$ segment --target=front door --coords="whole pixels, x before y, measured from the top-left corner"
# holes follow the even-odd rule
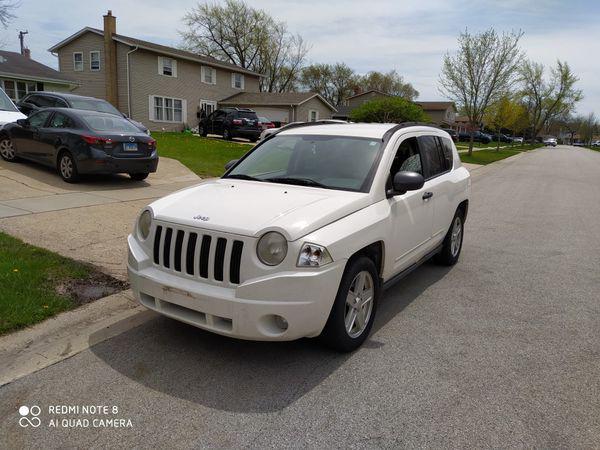
[[[405,269],[416,262],[428,252],[430,246],[431,232],[433,221],[433,205],[427,195],[427,183],[422,189],[414,191],[409,191],[404,194],[395,196],[388,199],[390,210],[393,238],[389,246],[390,254],[387,266],[392,268],[390,275],[394,275]],[[390,171],[391,180],[398,171],[409,171],[423,174],[423,167],[417,137],[409,137],[401,141],[397,149]]]
[[[40,130],[44,128],[52,111],[41,110],[32,114],[28,119],[28,125],[18,128],[13,131],[13,144],[14,144],[18,154],[26,158],[39,159],[40,147],[42,145],[40,141]]]

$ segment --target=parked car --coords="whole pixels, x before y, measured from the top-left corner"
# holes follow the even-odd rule
[[[258,117],[259,123],[261,130],[269,129],[271,128],[275,128],[275,124],[267,118],[260,116],[262,117]]]
[[[480,131],[475,131],[473,136],[474,138],[474,142],[477,142],[487,144],[491,142],[492,138],[488,135]],[[469,142],[471,138],[471,134],[468,132],[460,132],[458,138],[459,136],[459,141],[464,142]]]
[[[512,142],[512,138],[511,138],[504,134],[500,133],[496,134],[491,135],[492,140],[497,142],[510,143]]]
[[[453,141],[454,143],[458,142],[458,133],[457,131],[452,129],[448,129],[444,128],[443,130],[449,134]]]
[[[141,123],[131,119],[122,113],[110,103],[105,100],[92,97],[82,96],[69,93],[56,92],[38,91],[27,95],[16,104],[21,111],[28,116],[40,109],[51,107],[70,108],[101,112],[111,114],[125,118],[136,127],[143,132],[150,135],[149,129]]]
[[[4,90],[0,88],[0,133],[6,124],[15,122],[20,119],[27,118],[24,114],[20,112],[16,106],[4,91]],[[2,149],[0,146],[0,152]]]
[[[574,146],[583,147],[586,145],[582,142],[576,141],[578,142],[574,142],[572,145]]]
[[[593,147],[600,147],[600,140],[596,140],[591,143],[592,148]]]
[[[92,111],[62,108],[47,108],[36,111],[27,118],[20,119],[15,123],[7,124],[0,133],[0,155],[6,161],[15,161],[20,158],[32,160],[57,169],[64,181],[76,182],[81,174],[89,174],[128,173],[133,180],[142,180],[157,169],[158,159],[155,140],[144,133],[124,118],[109,114]]]
[[[556,147],[557,143],[557,139],[552,137],[548,137],[543,139],[543,144],[547,146],[549,146]]]
[[[198,129],[201,136],[205,136],[208,134],[215,134],[222,135],[224,139],[229,140],[236,137],[246,138],[253,142],[257,141],[260,138],[261,128],[258,117],[252,109],[231,107],[233,108],[228,108],[218,109],[200,121]]]
[[[514,143],[523,144],[524,142],[524,138],[522,137],[512,137],[512,142]]]
[[[268,136],[272,134],[291,127],[295,127],[301,124],[305,124],[316,123],[314,122],[302,122],[298,121],[296,122],[291,122],[279,128],[276,128],[263,130],[260,136],[260,140],[262,140]],[[332,124],[349,123],[344,120],[334,119],[322,119],[315,122],[325,124]]]
[[[350,351],[361,345],[369,335],[383,290],[432,257],[440,264],[452,265],[459,261],[470,194],[470,174],[462,165],[455,146],[444,131],[434,127],[409,124],[311,124],[289,128],[255,146],[239,160],[231,161],[224,175],[157,200],[141,211],[129,240],[128,272],[132,290],[140,304],[161,314],[222,335],[251,340],[285,340],[321,336],[326,343],[339,351]]]

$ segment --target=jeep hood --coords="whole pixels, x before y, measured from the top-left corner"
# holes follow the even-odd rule
[[[229,179],[216,179],[177,192],[156,201],[150,205],[157,220],[225,232],[258,237],[268,230],[276,230],[285,235],[288,240],[293,241],[322,227],[369,205],[370,199],[369,194],[292,185]]]
[[[16,122],[19,119],[24,119],[28,117],[22,113],[18,111],[0,111],[0,127],[8,123]]]

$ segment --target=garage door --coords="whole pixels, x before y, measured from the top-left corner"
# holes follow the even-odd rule
[[[273,108],[256,106],[251,109],[255,110],[258,116],[266,117],[272,121],[280,122],[289,123],[290,120],[289,115],[289,108]]]

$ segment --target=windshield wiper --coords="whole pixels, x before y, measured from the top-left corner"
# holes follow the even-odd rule
[[[309,178],[297,177],[299,178],[291,177],[275,177],[271,178],[268,178],[264,181],[275,182],[273,183],[293,184],[306,186],[310,186],[324,188],[329,188],[329,187],[315,180]]]
[[[237,179],[255,181],[259,181],[261,182],[265,180],[263,180],[249,175],[243,174],[233,174],[231,175],[227,175],[225,178]]]

